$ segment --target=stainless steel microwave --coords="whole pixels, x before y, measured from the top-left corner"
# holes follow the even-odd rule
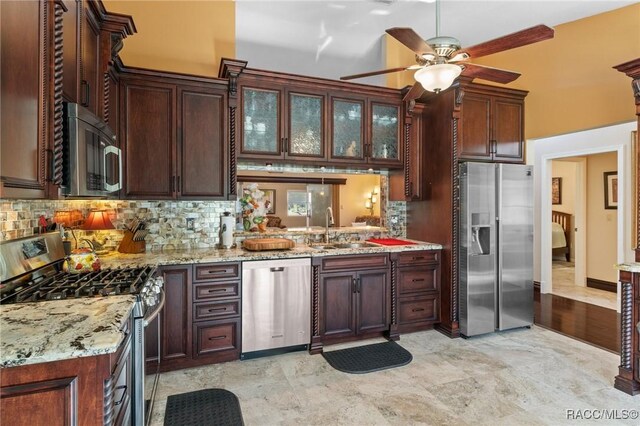
[[[64,159],[62,192],[67,197],[115,197],[122,187],[123,177],[123,162],[122,151],[114,145],[116,138],[111,129],[101,120],[87,109],[75,103],[64,103],[65,116],[64,123]]]

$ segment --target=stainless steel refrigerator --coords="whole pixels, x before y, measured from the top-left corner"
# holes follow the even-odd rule
[[[530,325],[533,323],[533,170],[531,166],[521,165],[467,162],[460,164],[459,278],[460,329],[463,336],[471,336]]]

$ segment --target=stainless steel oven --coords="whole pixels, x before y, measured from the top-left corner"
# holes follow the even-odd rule
[[[123,159],[122,152],[115,144],[115,136],[109,127],[100,119],[85,108],[75,103],[65,103],[64,138],[63,194],[68,197],[103,197],[116,196],[118,191],[122,188],[123,176]]]
[[[133,341],[133,387],[132,422],[133,426],[145,426],[150,423],[159,376],[160,358],[160,313],[164,305],[165,297],[163,286],[163,277],[156,277],[151,279],[151,285],[147,286],[147,290],[142,294],[138,304],[134,308]]]

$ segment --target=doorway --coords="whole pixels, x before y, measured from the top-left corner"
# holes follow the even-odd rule
[[[604,199],[606,191],[605,174],[617,173],[617,155],[615,151],[588,155],[551,159],[551,241],[552,267],[551,294],[614,310],[617,310],[617,272],[611,266],[617,262],[617,215],[615,209],[605,206]]]

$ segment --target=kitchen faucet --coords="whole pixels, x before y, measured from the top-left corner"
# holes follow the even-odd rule
[[[329,228],[330,226],[334,226],[334,221],[333,212],[331,207],[327,207],[325,214],[325,243],[329,243]]]

